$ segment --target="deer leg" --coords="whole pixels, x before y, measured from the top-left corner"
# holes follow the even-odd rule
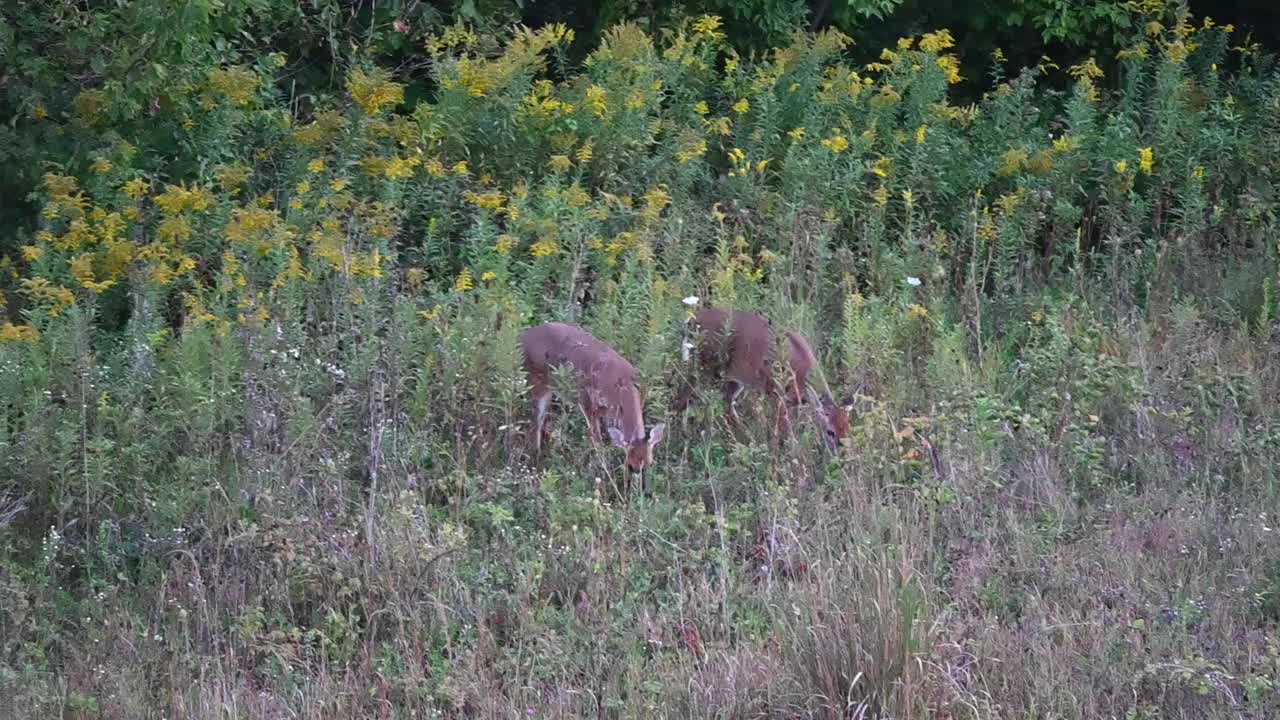
[[[544,438],[544,433],[547,427],[550,403],[553,395],[550,387],[535,385],[532,392],[532,398],[534,411],[533,426],[532,430],[535,453],[540,457]]]
[[[585,391],[579,394],[579,408],[584,418],[590,442],[594,445],[599,445],[601,441],[600,419],[597,413],[589,395]]]
[[[780,393],[775,393],[773,397],[775,418],[774,427],[774,437],[778,447],[781,447],[791,430],[790,411],[789,404],[784,396]]]

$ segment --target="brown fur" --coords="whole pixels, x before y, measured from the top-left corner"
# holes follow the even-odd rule
[[[614,444],[627,450],[627,467],[637,472],[652,463],[652,450],[664,435],[665,425],[660,423],[646,433],[642,411],[643,403],[635,368],[610,346],[576,325],[550,322],[527,329],[521,337],[524,366],[531,387],[534,412],[533,432],[535,451],[540,454],[552,396],[551,371],[562,366],[573,367],[578,386],[578,405],[584,416],[592,443],[598,443],[603,428]]]
[[[808,377],[819,364],[816,355],[807,340],[793,331],[785,331],[788,371],[781,385],[775,375],[776,343],[774,330],[767,319],[755,313],[711,307],[698,312],[690,322],[691,328],[697,332],[697,362],[700,374],[705,378],[721,384],[730,422],[740,424],[734,401],[746,387],[761,391],[772,400],[775,407],[775,431],[777,438],[791,429],[790,411],[807,401],[811,386]],[[827,447],[834,451],[848,434],[849,424],[848,410],[835,402],[827,391],[815,392],[819,402],[816,415]],[[686,408],[692,388],[687,385],[677,394],[676,405],[679,410]]]

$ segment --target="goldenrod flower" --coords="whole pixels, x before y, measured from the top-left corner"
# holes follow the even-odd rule
[[[456,279],[454,287],[457,292],[465,292],[473,289],[474,285],[471,269],[464,267]]]
[[[588,87],[586,94],[587,105],[593,114],[602,119],[606,117],[608,110],[608,92],[602,87],[593,84]]]
[[[1139,167],[1142,172],[1149,175],[1153,172],[1154,160],[1153,148],[1149,147],[1144,147],[1139,150]]]
[[[553,240],[543,239],[533,244],[530,248],[531,254],[536,258],[541,258],[550,256],[559,252],[559,245]]]
[[[705,116],[705,115],[709,114],[710,110],[708,103],[703,99],[694,105],[694,110],[697,114]]]
[[[718,32],[722,22],[721,18],[715,15],[706,14],[701,16],[693,22],[692,29],[696,34],[714,37],[722,37],[723,33]]]
[[[1120,174],[1124,174],[1128,169],[1128,161],[1123,159],[1115,163],[1115,171]]]
[[[495,272],[491,271],[485,271],[481,276],[482,282],[489,283],[495,280],[497,276]]]
[[[108,173],[113,169],[113,165],[108,159],[99,157],[93,162],[90,169],[94,173],[102,175]]]
[[[0,327],[0,342],[15,343],[21,342],[28,343],[33,343],[37,341],[39,337],[39,333],[37,329],[29,325],[16,325],[6,320]]]
[[[312,174],[318,174],[324,172],[325,168],[325,160],[322,158],[315,158],[308,163],[307,168],[308,172]]]
[[[505,233],[498,236],[494,248],[496,252],[502,255],[508,254],[515,245],[517,240],[511,235]]]
[[[548,163],[549,168],[554,172],[558,174],[566,172],[572,168],[572,161],[566,155],[560,154],[556,154],[551,156]]]
[[[847,138],[841,134],[837,134],[833,136],[822,140],[821,144],[832,152],[838,154],[847,150],[849,146],[849,142]]]
[[[750,103],[745,97],[737,101],[733,106],[734,111],[739,114],[746,114],[750,109]]]
[[[919,48],[924,51],[932,53],[937,53],[950,48],[954,46],[954,40],[951,33],[948,29],[943,29],[936,32],[923,34],[919,44]]]
[[[135,201],[145,196],[149,188],[149,184],[145,179],[139,178],[135,178],[125,183],[122,189],[126,196]]]
[[[208,80],[209,89],[214,93],[222,96],[236,105],[245,106],[252,100],[259,87],[259,77],[251,70],[243,66],[232,66],[225,68],[215,69],[209,73]]]
[[[918,304],[910,304],[907,309],[909,316],[913,318],[923,319],[928,318],[929,312],[927,308]]]
[[[791,129],[786,133],[793,143],[799,143],[804,139],[806,132],[805,128],[801,127]]]
[[[468,162],[464,160],[456,163],[452,166],[451,171],[454,175],[463,176],[469,174],[469,169]]]
[[[400,104],[404,99],[404,86],[391,81],[390,75],[385,69],[376,68],[367,73],[359,68],[349,74],[346,86],[354,101],[358,105],[369,115],[376,115],[389,108]]]
[[[917,128],[915,135],[915,141],[917,145],[922,145],[926,142],[927,129],[927,125],[922,125]]]

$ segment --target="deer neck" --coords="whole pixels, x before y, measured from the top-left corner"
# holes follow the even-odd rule
[[[615,396],[610,403],[615,414],[614,420],[617,428],[621,430],[627,442],[633,444],[643,440],[646,434],[642,410],[643,403],[639,390],[634,383],[626,382],[616,387]]]

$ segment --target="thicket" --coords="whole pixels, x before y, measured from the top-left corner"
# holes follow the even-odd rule
[[[10,172],[32,176],[38,221],[0,277],[9,317],[0,327],[0,687],[13,715],[105,717],[410,716],[1025,717],[1272,716],[1280,707],[1280,547],[1274,541],[1280,451],[1276,219],[1280,84],[1273,61],[1233,29],[1149,1],[1115,60],[1013,67],[997,52],[984,63],[990,90],[970,104],[952,102],[965,71],[948,30],[901,38],[869,64],[849,61],[847,34],[798,32],[766,54],[734,51],[719,16],[694,16],[661,33],[616,24],[579,63],[564,24],[492,34],[450,24],[426,39],[427,64],[393,71],[360,56],[325,93],[295,93],[297,60],[270,47],[295,27],[274,3],[244,3],[239,21],[222,12],[143,18],[168,60],[106,53],[116,85],[86,83],[63,95],[30,93],[11,130],[40,142]],[[645,378],[648,417],[665,418],[689,299],[758,310],[816,340],[829,385],[856,393],[854,436],[838,457],[823,456],[809,426],[782,452],[730,440],[714,392],[671,428],[643,492],[619,493],[617,453],[588,453],[579,418],[563,407],[550,460],[538,470],[526,465],[527,409],[516,336],[545,318],[580,322],[631,358]],[[176,31],[194,20],[212,37],[251,16],[261,53],[236,52]],[[404,74],[428,73],[431,96],[414,98]],[[92,26],[61,53],[110,41]],[[57,66],[55,49],[22,51]]]

